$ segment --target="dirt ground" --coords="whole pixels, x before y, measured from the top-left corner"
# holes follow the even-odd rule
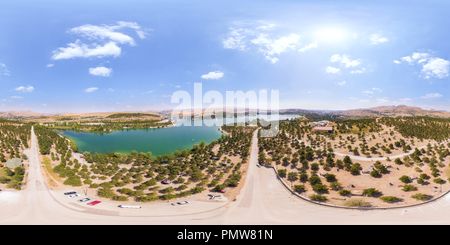
[[[415,165],[408,167],[401,165],[392,164],[392,162],[380,161],[384,164],[391,164],[393,168],[388,168],[388,172],[378,177],[371,177],[370,174],[364,174],[354,175],[342,169],[338,171],[338,168],[331,168],[330,171],[319,170],[319,172],[324,172],[336,175],[337,181],[342,184],[343,189],[360,191],[362,193],[363,190],[369,188],[375,188],[380,191],[382,196],[393,196],[403,199],[396,203],[398,205],[413,204],[422,202],[410,197],[417,193],[421,193],[430,195],[434,197],[440,195],[441,191],[444,192],[450,189],[450,183],[447,181],[441,185],[437,184],[432,181],[431,170],[427,165],[419,166],[423,172],[418,172],[414,171]],[[410,183],[415,186],[418,190],[406,192],[402,190],[403,183],[398,179],[403,175],[418,177],[420,173],[425,173],[431,177],[422,184],[417,184],[415,180]],[[328,193],[318,193],[325,195],[328,199],[327,203],[338,205],[342,205],[343,201],[347,200],[351,197],[358,198],[363,196],[352,195],[348,197],[340,196],[337,190],[333,190],[329,188]],[[379,196],[373,197],[365,197],[363,198],[373,206],[385,207],[394,205],[384,203],[378,198]],[[307,191],[300,194],[307,197],[313,194],[317,194],[309,183],[304,183],[299,180],[295,180],[291,186],[305,184]],[[448,177],[446,173],[450,169],[448,166],[449,161],[446,160],[445,167],[439,169],[443,170],[438,177],[446,180]],[[363,169],[367,169],[374,162],[368,162],[358,161]],[[329,185],[330,183],[323,177],[320,176],[323,184]],[[285,183],[291,184],[291,182],[284,178]],[[288,172],[292,171],[288,166]],[[307,176],[312,176],[309,172]],[[278,165],[277,168],[283,168]]]

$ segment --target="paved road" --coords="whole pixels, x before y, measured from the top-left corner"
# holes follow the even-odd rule
[[[325,207],[313,204],[294,196],[284,188],[276,178],[274,169],[256,166],[258,154],[256,133],[254,137],[247,177],[243,182],[242,192],[237,196],[235,201],[225,202],[192,201],[189,205],[174,207],[167,203],[143,204],[142,209],[132,210],[125,210],[117,208],[118,202],[105,202],[93,207],[78,203],[63,195],[63,191],[54,191],[47,188],[43,181],[40,164],[38,160],[36,138],[33,132],[30,158],[29,179],[26,189],[21,191],[0,191],[0,224],[137,224],[170,224],[185,225],[202,224],[225,225],[242,224],[389,224],[450,224],[450,218],[445,214],[450,214],[450,197],[445,197],[432,203],[405,209],[401,209],[366,211],[350,210]]]

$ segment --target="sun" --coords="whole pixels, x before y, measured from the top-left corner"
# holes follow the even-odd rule
[[[347,36],[345,31],[341,29],[333,28],[325,28],[327,29],[323,29],[319,30],[316,34],[317,38],[321,40],[321,41],[330,42],[336,42],[343,41],[346,37]]]

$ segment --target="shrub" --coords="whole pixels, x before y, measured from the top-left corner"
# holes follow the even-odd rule
[[[66,179],[63,183],[65,185],[78,186],[82,186],[81,178],[77,176],[70,176],[70,177]]]
[[[332,182],[330,181],[335,181],[336,180],[336,176],[333,174],[326,174],[325,176],[326,180]]]
[[[319,168],[319,164],[317,163],[312,163],[311,165],[311,169],[314,170],[318,170]]]
[[[352,175],[356,175],[360,173],[360,165],[359,163],[355,163],[350,169],[349,171]]]
[[[422,178],[418,178],[420,179],[417,179],[417,183],[419,184],[423,184],[425,182]]]
[[[200,186],[196,186],[196,187],[190,189],[190,190],[193,194],[200,193],[205,190],[207,189],[205,188]]]
[[[340,189],[338,193],[342,196],[345,196],[350,194],[352,192],[350,190],[342,189],[341,191]]]
[[[178,196],[174,194],[167,194],[159,196],[159,199],[162,200],[169,200],[175,198],[179,197]]]
[[[410,180],[409,176],[404,175],[399,178],[399,181],[400,179],[403,183],[407,183],[411,181]]]
[[[301,173],[299,176],[300,180],[303,181],[307,181],[308,179],[308,174],[306,173]]]
[[[380,194],[380,191],[376,190],[378,189],[373,188],[367,188],[369,189],[364,189],[363,191],[363,195],[365,195],[371,197],[375,195]]]
[[[312,176],[309,178],[309,183],[310,181],[311,185],[320,184],[321,182],[321,181],[320,177],[316,176]]]
[[[298,192],[302,192],[306,190],[306,189],[305,185],[294,185],[293,190],[294,188],[294,191]]]
[[[335,189],[336,190],[342,187],[342,186],[339,182],[335,181],[335,182],[330,183],[330,185],[329,185],[331,189]]]
[[[424,179],[424,180],[429,178],[429,177],[426,173],[422,173],[421,175],[420,173],[420,178]]]
[[[14,181],[10,181],[7,185],[8,188],[17,189],[15,190],[20,190],[21,188],[21,183]]]
[[[325,196],[318,194],[314,194],[308,197],[312,200],[319,201],[323,201],[327,200],[326,196]]]
[[[324,192],[328,191],[327,185],[321,184],[316,184],[312,186],[313,189],[318,192]]]
[[[127,201],[130,199],[126,196],[115,196],[111,198],[113,199],[111,200],[116,201]]]
[[[412,191],[416,190],[416,187],[412,185],[408,184],[410,185],[404,185],[402,189],[404,191]]]
[[[280,169],[277,171],[279,176],[281,177],[285,177],[287,172],[287,170],[285,169]]]
[[[112,197],[117,196],[112,189],[108,188],[100,188],[98,191],[97,195],[100,197],[109,198],[114,198]]]
[[[351,199],[343,202],[343,206],[352,207],[367,207],[371,205],[364,200],[362,199]]]
[[[91,188],[98,188],[99,186],[99,184],[95,183],[92,184],[88,187]]]
[[[379,176],[379,172],[376,170],[374,170],[370,172],[370,176],[375,177]]]
[[[413,198],[417,200],[425,201],[429,199],[432,196],[426,195],[428,194],[417,193],[417,194],[410,196]]]
[[[386,203],[391,203],[397,200],[398,200],[398,198],[394,196],[384,196],[379,198],[381,199],[381,200]]]
[[[444,182],[444,180],[440,178],[436,178],[432,181],[435,183],[439,184],[443,184]]]

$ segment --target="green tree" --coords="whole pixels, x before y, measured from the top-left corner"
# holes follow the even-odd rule
[[[363,195],[369,196],[370,197],[380,194],[380,191],[374,188],[367,188],[369,189],[364,189],[363,191]]]
[[[404,183],[409,183],[410,181],[410,180],[409,176],[403,175],[398,179]]]

